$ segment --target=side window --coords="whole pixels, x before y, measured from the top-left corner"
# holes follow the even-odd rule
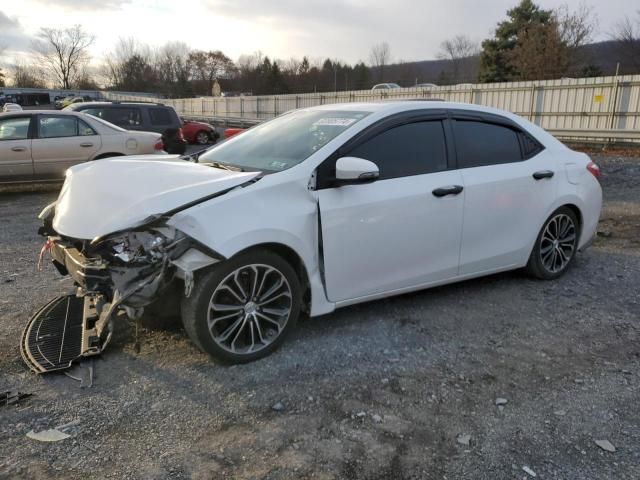
[[[106,109],[102,108],[89,108],[80,110],[78,110],[82,113],[94,116],[95,117],[108,121],[107,118]]]
[[[383,132],[351,150],[348,155],[369,160],[375,163],[379,167],[381,180],[436,172],[446,170],[447,166],[446,144],[442,121],[423,121],[395,127]]]
[[[109,108],[107,111],[107,116],[106,120],[126,129],[131,127],[140,126],[142,122],[141,116],[141,112],[139,108],[118,107],[116,108]]]
[[[38,138],[56,138],[78,136],[78,123],[76,118],[72,116],[39,116],[38,133]]]
[[[90,126],[85,122],[82,120],[78,119],[79,133],[80,136],[86,136],[97,135],[97,132]]]
[[[31,117],[21,117],[19,118],[9,118],[0,120],[0,141],[5,140],[23,140],[28,138],[28,134]]]
[[[458,168],[465,168],[517,162],[523,159],[518,136],[518,132],[505,126],[477,121],[454,120],[454,129],[458,164]]]
[[[169,125],[172,123],[170,113],[167,108],[149,108],[149,113],[152,126],[153,125]]]

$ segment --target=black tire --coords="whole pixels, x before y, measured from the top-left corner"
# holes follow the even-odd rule
[[[199,145],[206,145],[212,142],[211,134],[210,133],[203,130],[201,130],[196,133],[194,137],[195,143]],[[206,136],[206,141],[205,139]]]
[[[533,249],[526,267],[526,272],[536,278],[544,280],[552,280],[560,277],[565,273],[573,261],[577,250],[580,233],[580,225],[577,217],[573,210],[567,207],[560,207],[550,215],[542,227],[538,235]],[[563,221],[568,218],[572,224],[564,238],[567,240],[573,235],[573,240],[557,246],[549,241],[549,235],[553,236],[553,222]],[[550,254],[554,259],[558,257],[558,262],[549,258],[549,248],[552,250]],[[556,253],[558,248],[562,250],[563,257],[560,256],[560,252]],[[568,247],[571,244],[570,254]],[[551,229],[547,232],[547,228]]]
[[[263,357],[271,353],[280,346],[290,332],[295,328],[301,309],[301,290],[300,281],[291,265],[277,254],[264,250],[252,250],[217,264],[208,271],[196,277],[193,290],[188,298],[183,297],[181,307],[183,325],[190,339],[204,352],[218,359],[231,363],[247,363]],[[214,295],[221,295],[222,290],[217,289],[237,271],[243,273],[250,266],[267,267],[274,269],[272,275],[280,275],[287,281],[282,284],[290,291],[289,313],[278,335],[256,351],[237,353],[221,346],[208,326],[209,305]],[[244,328],[243,339],[247,333],[245,326],[248,317],[247,308],[256,299],[246,303],[244,311],[239,311],[239,317],[232,317],[223,328],[222,336],[231,328],[229,324],[240,320],[241,316],[245,319],[237,330],[232,331],[237,339]],[[254,327],[256,334],[260,331],[260,340],[263,336],[262,330],[254,325],[250,325],[251,340],[253,341]],[[258,318],[254,315],[252,320],[247,321],[258,323]],[[234,337],[233,333],[229,338]]]

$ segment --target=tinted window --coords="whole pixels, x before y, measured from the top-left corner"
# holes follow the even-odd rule
[[[87,109],[78,110],[85,114],[91,115],[98,118],[105,119],[106,121],[107,116],[106,109],[104,108],[85,108]]]
[[[149,113],[152,125],[169,125],[172,123],[170,113],[167,108],[150,108]]]
[[[20,118],[9,118],[0,120],[0,140],[20,140],[27,139],[30,121],[30,117],[24,117]]]
[[[125,128],[129,128],[141,125],[142,122],[141,117],[141,112],[139,108],[118,107],[116,108],[110,108],[106,109],[106,116],[105,120]]]
[[[77,136],[78,134],[78,127],[77,118],[70,116],[61,117],[47,116],[39,116],[38,134],[39,138],[55,138]]]
[[[430,173],[445,170],[447,166],[446,147],[442,121],[427,121],[398,126],[380,134],[351,150],[348,155],[369,160],[375,163],[380,171],[380,179],[385,179]]]
[[[524,157],[528,159],[538,154],[543,148],[537,141],[527,134],[521,133],[520,138],[521,136]]]
[[[515,162],[522,160],[522,156],[517,132],[507,127],[476,121],[455,120],[454,125],[458,165],[459,168],[466,168]]]

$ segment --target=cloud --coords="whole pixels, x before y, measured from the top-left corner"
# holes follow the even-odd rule
[[[125,5],[132,3],[132,0],[37,0],[41,3],[51,6],[68,9],[88,11],[107,10],[116,10],[121,8]]]
[[[13,51],[24,51],[28,49],[32,38],[25,32],[17,19],[11,18],[1,11],[0,12],[0,49],[5,49]]]

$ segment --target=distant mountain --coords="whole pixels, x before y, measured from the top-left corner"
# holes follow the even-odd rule
[[[476,83],[479,64],[479,55],[454,61],[450,60],[430,60],[387,65],[384,72],[384,81],[397,83],[404,87],[409,87],[418,83],[433,83],[441,85],[464,83]],[[566,76],[575,77],[609,75],[614,75],[616,71],[616,64],[620,63],[620,75],[640,74],[639,51],[640,45],[635,46],[636,50],[632,52],[629,48],[620,42],[612,40],[594,43],[579,47],[577,51],[573,56],[574,62]],[[371,74],[374,81],[379,81],[378,72],[372,67]]]

